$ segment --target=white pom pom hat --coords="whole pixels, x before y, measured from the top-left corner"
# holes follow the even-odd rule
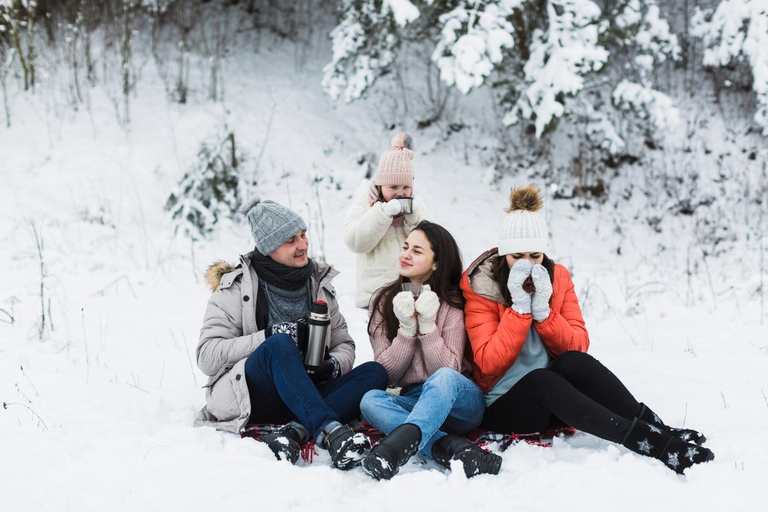
[[[548,227],[544,216],[541,211],[542,203],[540,191],[537,187],[530,185],[522,188],[513,188],[510,194],[510,206],[504,219],[498,243],[498,254],[502,256],[508,254],[545,252],[548,246]]]

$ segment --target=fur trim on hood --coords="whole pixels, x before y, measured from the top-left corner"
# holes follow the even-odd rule
[[[223,260],[219,260],[210,265],[207,270],[205,276],[206,280],[212,291],[216,291],[220,284],[222,277],[226,274],[236,270],[236,266]]]

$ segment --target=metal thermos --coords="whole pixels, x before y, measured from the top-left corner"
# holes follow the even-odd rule
[[[304,360],[305,367],[310,368],[315,368],[320,366],[324,362],[326,333],[330,325],[330,318],[327,305],[324,301],[318,300],[311,305],[311,310],[307,321],[308,325],[308,340],[307,351]]]

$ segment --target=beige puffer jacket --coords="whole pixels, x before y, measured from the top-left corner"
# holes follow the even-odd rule
[[[353,202],[345,218],[343,235],[345,243],[350,250],[357,254],[356,291],[355,306],[367,309],[372,294],[383,285],[396,279],[399,274],[398,256],[404,241],[418,223],[424,220],[433,221],[433,217],[419,197],[414,197],[414,208],[417,212],[415,218],[405,217],[404,227],[396,227],[392,225],[392,218],[383,212],[383,203],[379,202],[370,205],[369,200],[370,180],[363,180],[354,196]]]
[[[198,366],[202,372],[210,377],[206,386],[206,405],[197,415],[194,426],[212,426],[218,429],[238,433],[247,423],[251,410],[250,398],[244,372],[244,365],[247,358],[265,340],[265,332],[257,330],[256,307],[258,292],[258,277],[251,265],[252,252],[240,257],[241,266],[235,267],[225,262],[219,262],[211,266],[207,275],[208,281],[214,291],[208,302],[196,352]],[[311,279],[312,300],[324,300],[328,305],[331,318],[331,326],[326,344],[330,354],[338,361],[343,375],[353,368],[355,356],[355,344],[347,329],[346,321],[339,311],[336,293],[330,281],[339,273],[335,269],[312,262],[314,269]]]

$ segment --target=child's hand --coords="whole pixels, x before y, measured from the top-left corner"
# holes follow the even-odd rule
[[[400,203],[397,199],[393,199],[383,204],[382,209],[385,214],[391,217],[393,217],[401,213],[402,208]]]

